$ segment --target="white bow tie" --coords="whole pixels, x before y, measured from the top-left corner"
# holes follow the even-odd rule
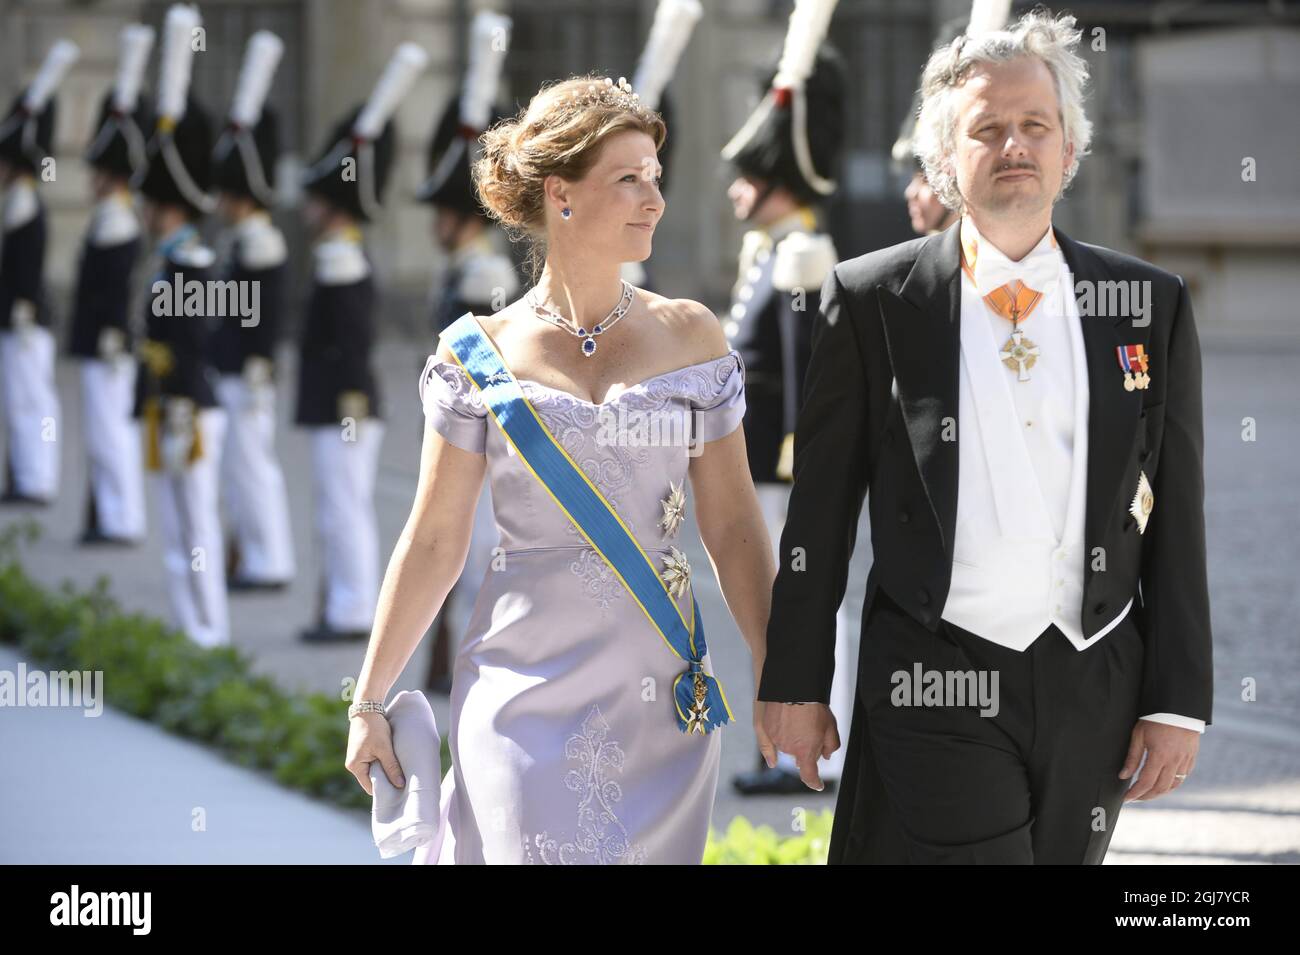
[[[986,240],[977,245],[974,281],[979,293],[984,296],[1001,286],[1018,280],[1029,288],[1046,295],[1060,279],[1060,254],[1050,243],[1036,248],[1019,261],[1013,262]]]

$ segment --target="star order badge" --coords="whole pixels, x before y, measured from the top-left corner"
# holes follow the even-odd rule
[[[666,536],[672,536],[676,534],[685,515],[686,507],[686,500],[682,485],[670,482],[670,489],[668,497],[661,500],[661,504],[663,508],[663,516],[659,523]]]
[[[1150,515],[1153,509],[1154,497],[1152,489],[1145,472],[1140,472],[1137,490],[1129,509],[1136,521],[1139,533],[1144,533]]]
[[[675,547],[670,547],[670,554],[661,557],[665,566],[660,575],[666,586],[670,595],[674,597],[678,596],[685,592],[689,583],[691,569],[685,554]]]

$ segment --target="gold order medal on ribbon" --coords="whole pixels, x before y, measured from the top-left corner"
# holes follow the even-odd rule
[[[692,674],[693,702],[688,711],[686,720],[685,731],[688,735],[692,733],[705,734],[708,730],[708,723],[710,708],[707,704],[708,687],[704,672],[692,663]],[[675,547],[670,547],[670,554],[661,557],[665,565],[661,577],[670,595],[675,597],[685,593],[690,584],[690,567],[685,554]],[[684,512],[684,498],[682,502]]]
[[[1029,380],[1028,370],[1033,367],[1041,350],[1032,340],[1025,338],[1022,330],[1017,327],[1003,348],[1000,354],[1005,365],[1013,370],[1018,371],[1018,380],[1022,381]]]
[[[687,734],[694,733],[705,734],[710,709],[707,705],[707,684],[702,672],[697,671],[693,674],[694,702],[690,709],[686,727]]]
[[[999,354],[1004,364],[1018,374],[1017,381],[1030,381],[1029,369],[1033,367],[1040,353],[1040,348],[1032,340],[1025,338],[1020,325],[1043,299],[1043,293],[1033,289],[1017,279],[997,287],[982,297],[986,304],[998,315],[1012,322],[1013,331]],[[974,268],[977,255],[976,243],[963,244],[961,266],[973,284],[976,284]],[[1055,248],[1054,235],[1052,241]]]
[[[1117,346],[1116,351],[1118,362],[1125,374],[1124,387],[1126,391],[1143,390],[1149,388],[1151,378],[1148,370],[1150,363],[1150,356],[1145,352],[1145,348],[1141,343]]]

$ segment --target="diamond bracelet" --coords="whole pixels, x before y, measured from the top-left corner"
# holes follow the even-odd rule
[[[385,715],[385,707],[382,700],[361,700],[350,705],[348,709],[348,716],[349,720],[360,713],[369,712],[375,712]]]

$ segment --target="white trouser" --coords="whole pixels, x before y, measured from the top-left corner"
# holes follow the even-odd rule
[[[139,540],[145,535],[144,482],[139,423],[132,416],[137,365],[131,357],[125,355],[115,360],[83,359],[81,365],[83,409],[83,430],[87,455],[87,469],[99,532],[111,537]]]
[[[239,375],[222,375],[217,384],[217,397],[227,414],[228,425],[221,465],[221,486],[231,523],[233,537],[239,552],[239,577],[261,583],[286,582],[294,576],[295,565],[285,482],[275,451],[275,390],[270,384],[253,391]]]
[[[55,340],[49,328],[34,325],[24,332],[0,331],[0,377],[3,381],[4,399],[10,461],[14,485],[11,490],[23,495],[52,500],[58,491],[60,405],[55,383]]]
[[[859,631],[854,622],[846,599],[836,611],[835,667],[829,703],[842,744],[830,758],[819,758],[819,773],[823,779],[839,779],[842,773],[856,689],[859,640]],[[790,484],[760,483],[755,486],[761,510],[771,539],[778,569],[781,565],[779,550],[781,533],[785,522]],[[778,752],[778,767],[797,772],[797,765],[793,756],[783,752]]]
[[[454,656],[468,627],[479,590],[493,558],[493,550],[499,545],[499,532],[496,525],[489,483],[485,480],[475,511],[471,538],[464,568],[449,597],[449,624],[452,640],[450,656]]]
[[[203,446],[203,457],[178,471],[164,470],[151,472],[151,482],[158,502],[168,588],[175,624],[195,642],[206,647],[230,643],[224,563],[224,552],[218,500],[219,457],[226,428],[225,411],[219,408],[207,408],[196,412]]]
[[[341,427],[331,425],[311,428],[316,523],[325,575],[324,624],[334,630],[369,630],[373,622],[380,582],[379,547],[374,491],[384,424],[379,419],[367,418],[357,422],[351,441]]]

